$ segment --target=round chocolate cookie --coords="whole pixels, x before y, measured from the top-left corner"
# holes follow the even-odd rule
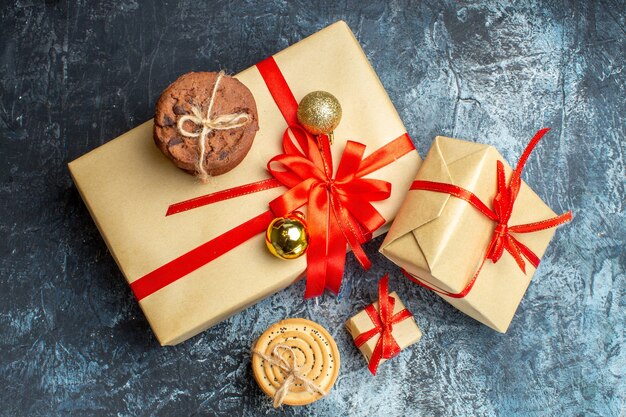
[[[238,80],[222,73],[210,72],[192,72],[183,75],[164,90],[157,103],[154,124],[154,141],[161,151],[180,168],[204,181],[210,176],[220,175],[229,171],[239,164],[247,154],[251,147],[258,128],[258,115],[254,98],[249,89]]]

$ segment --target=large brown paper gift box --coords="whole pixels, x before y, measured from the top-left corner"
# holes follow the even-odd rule
[[[443,193],[421,190],[410,190],[380,250],[388,258],[409,273],[431,286],[452,293],[460,293],[474,276],[483,261],[496,224],[465,201]],[[415,179],[456,185],[472,192],[489,206],[496,192],[496,160],[503,161],[508,181],[512,170],[495,148],[491,146],[438,136],[433,143]],[[445,300],[464,313],[500,332],[505,333],[535,272],[534,267],[526,261],[526,274],[522,271],[509,253],[505,252],[497,263],[486,260],[469,294],[463,298],[453,298],[440,294]],[[509,223],[513,225],[530,223],[554,217],[554,212],[523,181]],[[541,259],[556,229],[548,229],[531,233],[517,234],[516,238]]]
[[[199,184],[195,178],[176,168],[155,146],[152,136],[153,122],[149,121],[70,163],[71,176],[119,267],[129,283],[267,210],[269,202],[287,189],[277,188],[209,205],[165,218],[168,205],[199,196],[268,178],[266,163],[274,156],[282,153],[281,140],[287,125],[257,69],[254,65],[235,76],[253,92],[258,107],[260,127],[249,154],[239,166],[224,175],[211,178],[208,185]],[[260,234],[209,263],[138,302],[162,346],[177,344],[289,285],[302,276],[306,268],[306,256],[290,262],[274,258],[265,247],[264,236]],[[335,142],[332,147],[333,159],[338,161],[347,140],[356,140],[367,145],[366,155],[407,132],[394,107],[353,34],[344,22],[338,22],[273,56],[297,100],[313,90],[325,90],[336,96],[343,107],[343,118],[335,133]],[[392,182],[391,198],[373,204],[388,222],[394,218],[421,161],[416,151],[412,151],[366,177]],[[389,227],[383,226],[376,234],[382,234]]]

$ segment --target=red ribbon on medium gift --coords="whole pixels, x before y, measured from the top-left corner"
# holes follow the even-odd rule
[[[382,359],[390,359],[399,354],[401,350],[397,342],[393,336],[393,325],[397,324],[413,316],[406,308],[395,314],[393,314],[395,303],[395,299],[389,295],[388,284],[388,273],[379,281],[378,292],[378,312],[373,304],[368,305],[365,310],[374,325],[372,329],[359,335],[354,341],[357,348],[359,348],[369,340],[378,334],[380,336],[373,350],[369,361],[368,368],[373,375],[376,375],[377,369]]]
[[[524,258],[536,269],[540,262],[540,258],[510,233],[531,233],[555,227],[571,221],[572,217],[571,211],[552,218],[532,223],[511,226],[508,224],[521,186],[521,174],[528,158],[539,141],[551,129],[545,128],[538,131],[527,146],[516,166],[507,185],[503,163],[497,160],[497,191],[492,203],[493,211],[473,193],[455,185],[445,183],[417,180],[412,183],[410,190],[423,190],[449,194],[469,203],[496,224],[491,240],[487,248],[486,255],[476,273],[463,290],[457,293],[453,293],[428,285],[406,271],[402,270],[405,275],[414,282],[426,288],[448,297],[455,298],[463,298],[468,295],[475,283],[483,266],[487,260],[497,263],[501,258],[505,250],[512,256],[521,270],[526,274],[526,266]]]
[[[283,137],[283,153],[269,160],[268,171],[274,177],[177,203],[169,207],[166,215],[171,215],[240,196],[282,186],[289,187],[288,191],[270,203],[270,209],[171,261],[131,283],[131,287],[137,299],[141,300],[203,266],[264,231],[276,216],[283,216],[308,203],[310,245],[307,254],[307,280],[305,298],[322,295],[325,288],[338,294],[344,269],[347,243],[363,267],[368,268],[370,263],[361,247],[376,229],[384,224],[385,220],[370,202],[388,199],[392,185],[385,181],[362,178],[415,149],[407,133],[395,139],[363,159],[365,144],[348,141],[340,162],[336,177],[332,177],[333,163],[328,140],[317,140],[297,124],[297,102],[272,56],[256,65],[274,100],[289,126]]]

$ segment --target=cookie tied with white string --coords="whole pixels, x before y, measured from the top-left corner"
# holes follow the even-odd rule
[[[176,166],[206,182],[209,177],[226,173],[238,165],[249,152],[258,128],[258,115],[255,100],[249,89],[238,80],[221,72],[192,72],[183,75],[164,90],[157,103],[154,124],[154,140],[159,148]]]
[[[261,389],[272,398],[274,407],[278,407],[284,404],[296,406],[309,404],[327,395],[337,379],[340,365],[340,358],[336,343],[327,331],[317,323],[302,318],[293,318],[281,321],[268,328],[259,338],[252,351],[252,367],[254,376]]]

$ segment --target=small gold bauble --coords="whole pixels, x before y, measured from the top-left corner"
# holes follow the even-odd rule
[[[309,132],[314,135],[318,135],[323,134],[327,135],[332,133],[338,125],[342,116],[342,111],[341,106],[337,98],[333,95],[324,91],[315,91],[306,95],[300,102],[298,106],[297,115],[298,120],[303,127]]]
[[[266,233],[266,244],[270,252],[277,257],[283,259],[294,259],[300,257],[306,252],[308,245],[308,235],[307,226],[302,214],[298,212],[283,217],[279,217],[273,220],[268,227]]]

